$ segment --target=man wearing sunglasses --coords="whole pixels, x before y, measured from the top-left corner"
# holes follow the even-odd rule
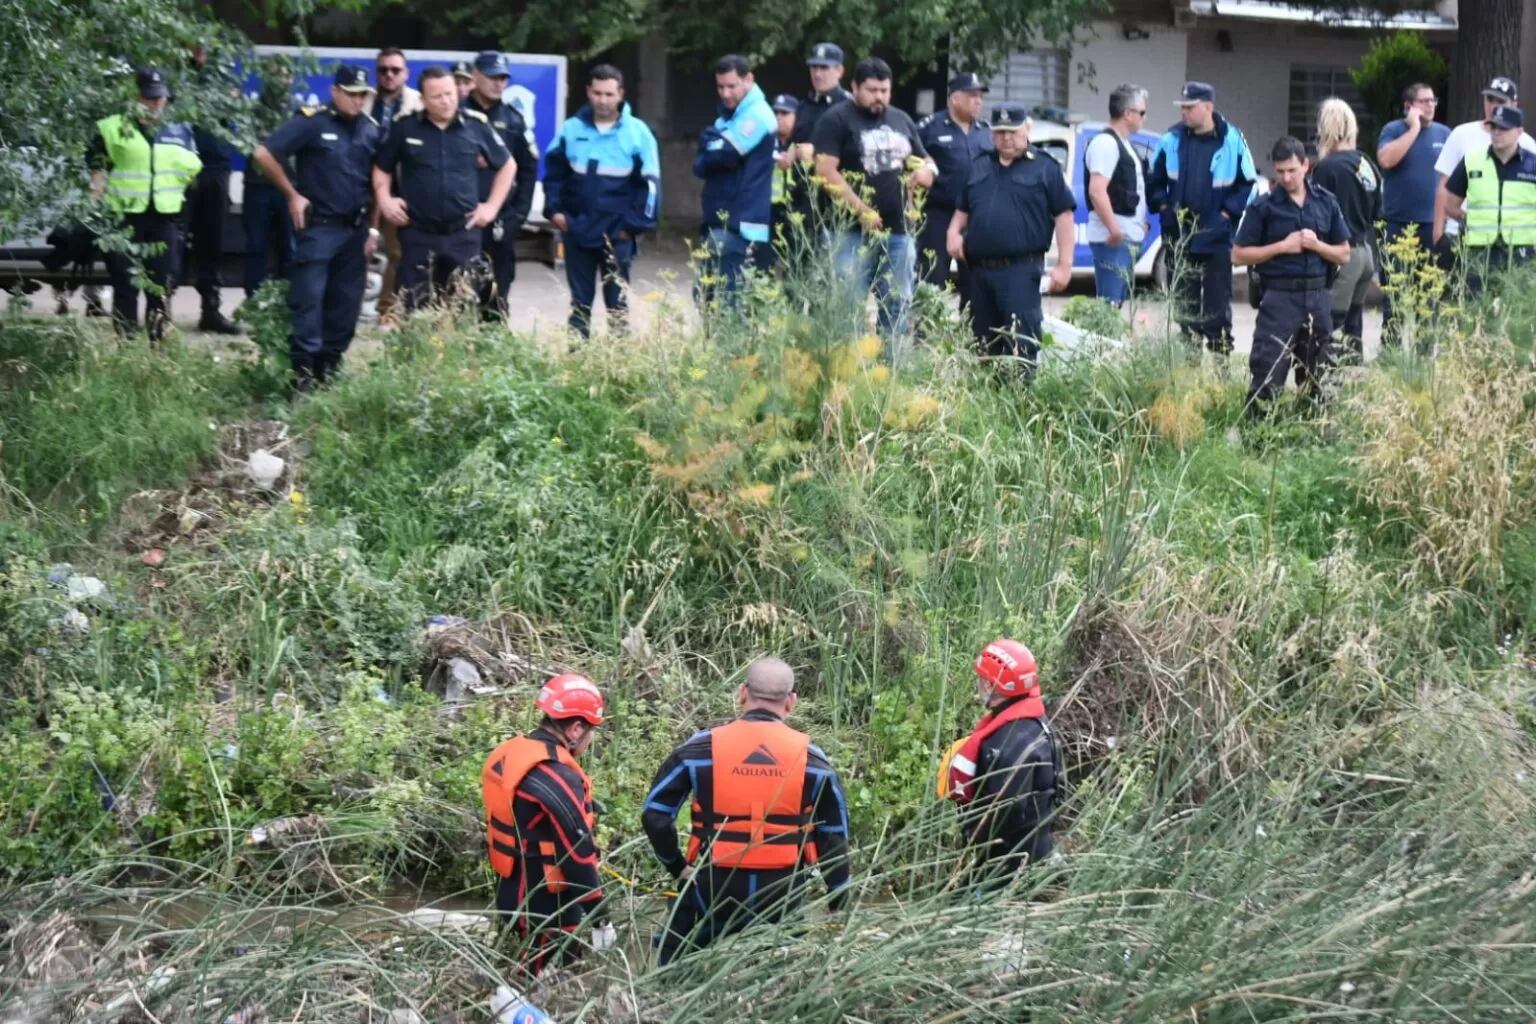
[[[368,112],[380,126],[386,137],[396,117],[422,110],[420,92],[407,85],[409,73],[405,53],[399,47],[386,47],[380,50],[376,58],[376,77],[377,89]],[[387,260],[387,264],[377,305],[380,325],[387,328],[393,324],[393,313],[396,306],[399,269],[402,252],[397,226],[386,220],[380,223],[382,244]]]
[[[1468,287],[1475,292],[1481,290],[1489,274],[1504,271],[1514,265],[1528,263],[1536,253],[1536,154],[1522,148],[1523,112],[1511,105],[1500,105],[1491,110],[1483,126],[1490,136],[1490,144],[1470,150],[1444,183],[1448,196],[1445,212],[1454,219],[1464,219],[1462,256],[1468,271]]]

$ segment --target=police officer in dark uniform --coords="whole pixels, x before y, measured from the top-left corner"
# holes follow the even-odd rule
[[[1330,338],[1333,329],[1330,286],[1337,267],[1347,264],[1350,252],[1348,227],[1334,195],[1309,182],[1304,144],[1293,136],[1279,138],[1271,152],[1277,187],[1248,207],[1235,234],[1233,264],[1261,266],[1264,291],[1257,317],[1250,361],[1249,413],[1256,413],[1283,388],[1294,361],[1298,386],[1315,391],[1321,373],[1333,366]]]
[[[454,64],[452,72],[461,102],[468,97],[473,88],[473,78],[474,64],[468,60],[460,60]]]
[[[355,332],[365,286],[367,259],[377,245],[376,212],[370,217],[371,170],[383,131],[365,111],[373,91],[362,68],[341,65],[334,74],[330,106],[305,108],[278,128],[254,152],[253,159],[268,179],[285,197],[298,239],[290,276],[289,301],[291,316],[290,354],[296,390],[305,391],[335,375]],[[295,174],[291,179],[284,164],[291,159]]]
[[[938,176],[928,193],[924,223],[918,235],[917,271],[919,279],[942,289],[950,277],[950,262],[946,238],[959,194],[969,180],[971,167],[977,157],[993,150],[990,132],[981,121],[982,96],[989,90],[978,75],[968,72],[953,76],[948,82],[948,107],[923,119],[918,125],[920,137],[938,168]],[[960,262],[954,275],[956,288],[962,308],[969,303],[969,270]]]
[[[838,104],[852,99],[852,94],[840,85],[844,71],[844,52],[836,43],[821,42],[813,45],[806,60],[812,87],[797,109],[795,127],[791,137],[800,161],[809,165],[816,158],[811,139],[815,126],[821,115]],[[798,240],[790,239],[787,245],[791,259],[804,256],[811,246],[820,244],[819,234],[830,225],[822,223],[825,201],[818,188],[808,187],[794,191],[789,212],[798,216],[806,237]]]
[[[1044,259],[1054,237],[1059,257],[1049,273],[1050,291],[1063,291],[1070,282],[1075,237],[1074,220],[1075,200],[1058,163],[1049,154],[1028,145],[1029,115],[1021,103],[999,103],[992,109],[990,121],[994,151],[977,159],[967,183],[956,197],[956,211],[950,223],[946,249],[949,255],[968,264],[971,274],[971,308],[973,332],[982,355],[1021,357],[1030,373],[1037,357],[1043,315],[1039,293]]]
[[[482,247],[491,264],[491,276],[481,291],[482,314],[488,319],[505,317],[507,297],[516,272],[516,246],[519,230],[528,216],[537,177],[537,159],[528,140],[527,126],[522,113],[503,96],[511,73],[508,61],[501,52],[487,51],[477,55],[472,67],[472,90],[463,101],[465,108],[483,114],[494,131],[501,137],[515,165],[514,188],[492,224],[482,230]],[[488,199],[496,172],[487,164],[479,172],[481,200]]]
[[[494,222],[513,185],[516,169],[505,143],[479,111],[460,106],[455,82],[447,69],[434,65],[421,73],[420,86],[424,110],[398,117],[378,151],[373,177],[376,204],[383,218],[399,226],[402,249],[400,284],[409,310],[419,308],[445,287],[455,271],[482,272],[481,230]],[[487,197],[481,201],[479,168],[485,164],[495,171]],[[398,186],[399,196],[392,195],[392,186]]]
[[[200,330],[225,335],[238,335],[242,330],[221,313],[221,264],[223,256],[226,223],[230,209],[229,187],[235,149],[222,134],[205,125],[194,125],[194,136],[203,165],[188,196],[188,227],[196,289],[201,302]],[[209,67],[207,46],[200,43],[192,50],[195,73],[207,90],[221,84],[238,92],[236,83],[216,67]]]

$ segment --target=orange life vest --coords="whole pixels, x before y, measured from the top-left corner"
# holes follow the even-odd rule
[[[692,833],[686,855],[690,864],[696,861],[703,846],[709,846],[711,864],[722,867],[752,869],[780,869],[793,867],[802,861],[813,865],[817,858],[812,832],[812,807],[803,803],[810,738],[780,722],[762,722],[742,719],[711,730],[713,807],[705,808],[695,799],[692,816]]]
[[[582,812],[588,828],[595,828],[591,781],[576,760],[562,744],[526,736],[506,740],[491,753],[482,770],[482,795],[487,817],[489,857],[494,871],[502,877],[512,877],[517,860],[538,858],[543,861],[543,875],[546,886],[553,892],[562,892],[565,882],[559,867],[555,842],[522,837],[517,829],[513,807],[516,789],[527,774],[544,761],[556,761],[575,770],[582,782]]]

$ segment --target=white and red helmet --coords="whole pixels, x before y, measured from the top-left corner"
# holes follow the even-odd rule
[[[572,673],[565,673],[550,678],[540,690],[535,702],[536,708],[552,719],[559,720],[579,717],[594,726],[600,726],[604,720],[604,698],[596,685],[584,676]]]
[[[1024,696],[1039,693],[1039,671],[1035,657],[1026,646],[1012,639],[1000,638],[987,644],[978,655],[974,665],[976,674],[994,693],[1006,696]]]

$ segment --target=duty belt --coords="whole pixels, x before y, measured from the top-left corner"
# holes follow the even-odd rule
[[[1288,278],[1276,278],[1264,277],[1262,282],[1265,289],[1270,291],[1285,292],[1299,292],[1328,290],[1329,286],[1326,277]]]
[[[439,235],[448,235],[467,230],[466,221],[468,214],[466,213],[463,217],[441,221],[411,219],[408,227],[428,234]]]
[[[1012,256],[979,258],[969,261],[973,267],[984,269],[1003,269],[1008,267],[1025,263],[1032,263],[1038,266],[1042,263],[1045,254],[1038,252]]]
[[[308,220],[309,226],[318,227],[339,227],[354,228],[363,224],[367,217],[367,209],[352,215],[311,214]]]

